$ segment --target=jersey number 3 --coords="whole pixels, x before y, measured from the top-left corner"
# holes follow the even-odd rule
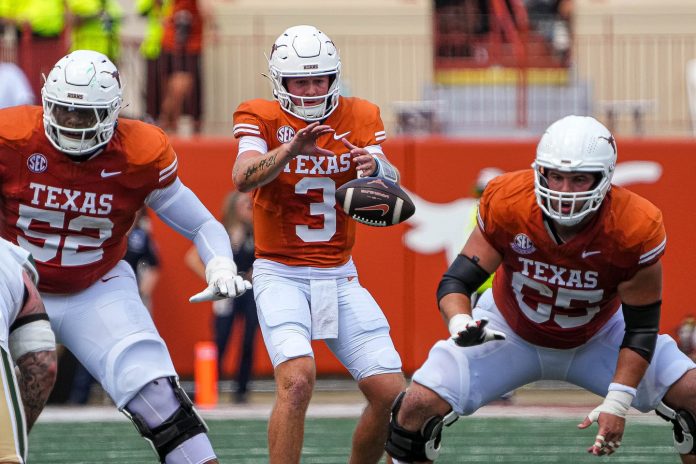
[[[67,230],[79,233],[84,229],[98,230],[98,238],[84,235],[64,235],[60,233],[47,233],[29,229],[32,221],[37,221],[47,223],[53,228],[62,231],[66,229],[65,212],[35,208],[20,204],[17,225],[27,237],[43,240],[43,247],[30,242],[21,235],[17,239],[20,246],[31,253],[37,261],[46,262],[56,257],[59,251],[62,250],[60,266],[79,266],[99,261],[103,255],[102,243],[112,235],[113,223],[110,219],[83,215],[71,219],[67,224]],[[79,249],[86,246],[86,250]]]
[[[306,195],[308,191],[313,189],[322,190],[323,196],[323,202],[310,203],[310,209],[309,213],[312,215],[324,215],[324,225],[321,229],[310,228],[306,225],[296,225],[296,234],[305,242],[325,242],[330,240],[336,232],[335,183],[332,179],[323,177],[305,177],[295,184],[295,193],[301,195]]]

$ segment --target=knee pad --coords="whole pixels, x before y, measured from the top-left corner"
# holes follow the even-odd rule
[[[661,401],[655,411],[657,415],[673,424],[674,445],[679,454],[696,454],[696,449],[694,441],[694,436],[696,433],[696,419],[690,411],[686,410],[674,410],[670,408]]]
[[[195,436],[208,431],[207,425],[197,413],[191,401],[179,384],[175,377],[158,379],[146,385],[126,406],[122,411],[134,424],[139,433],[150,443],[162,463],[166,462],[165,457],[178,446]],[[212,451],[212,446],[209,450],[202,450],[208,457]]]
[[[164,341],[156,333],[140,332],[128,336],[122,339],[110,349],[105,361],[104,370],[104,377],[101,382],[119,409],[123,409],[128,402],[150,382],[156,379],[174,377],[176,373]]]
[[[426,421],[419,431],[415,432],[409,431],[401,427],[396,420],[405,392],[401,392],[393,403],[388,436],[385,449],[390,456],[402,462],[427,461],[434,461],[440,454],[441,433],[444,426],[449,426],[457,420],[458,416],[454,411],[450,411],[446,416],[433,416]]]

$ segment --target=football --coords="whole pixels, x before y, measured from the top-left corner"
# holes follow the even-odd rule
[[[415,211],[415,205],[406,193],[396,184],[386,179],[375,177],[364,177],[347,182],[337,189],[336,194],[337,202],[350,217],[359,222],[370,226],[381,227],[391,226],[403,222],[412,216]]]

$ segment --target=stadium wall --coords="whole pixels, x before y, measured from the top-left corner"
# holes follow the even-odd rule
[[[474,141],[439,138],[394,138],[385,143],[385,151],[401,171],[403,184],[417,204],[416,215],[405,224],[382,229],[359,225],[354,255],[362,284],[370,290],[382,307],[391,324],[393,337],[409,374],[423,362],[432,344],[447,334],[435,304],[435,290],[440,277],[460,248],[471,229],[471,208],[475,207],[472,186],[480,170],[487,167],[497,167],[505,171],[529,168],[535,152],[535,140],[480,140]],[[619,142],[619,161],[614,181],[646,197],[662,209],[668,234],[668,244],[664,264],[664,301],[661,330],[672,334],[685,314],[696,313],[691,279],[696,256],[694,241],[693,200],[695,196],[693,174],[696,170],[696,141],[655,139],[624,139]],[[194,345],[198,340],[212,340],[212,309],[209,303],[189,304],[187,298],[203,288],[204,283],[183,265],[183,256],[191,243],[155,219],[154,232],[162,257],[162,276],[153,299],[155,321],[169,346],[176,366],[182,376],[189,377],[193,375]],[[179,176],[215,214],[219,214],[224,196],[234,187],[230,178],[237,141],[225,138],[173,140],[179,159]],[[318,374],[348,375],[321,342],[315,345]],[[257,341],[255,369],[256,375],[267,376],[273,372],[260,336]],[[237,326],[225,369],[230,373],[236,365],[241,328]]]

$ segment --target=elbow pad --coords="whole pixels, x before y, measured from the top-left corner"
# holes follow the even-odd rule
[[[653,356],[658,335],[660,315],[661,300],[651,304],[640,306],[635,306],[623,303],[622,306],[625,324],[625,334],[620,348],[628,348],[636,352],[650,362]]]
[[[438,303],[445,295],[452,293],[457,293],[464,294],[469,297],[487,280],[491,273],[483,269],[478,263],[478,258],[473,258],[460,254],[453,262],[443,276],[439,284],[437,291],[437,299]]]

